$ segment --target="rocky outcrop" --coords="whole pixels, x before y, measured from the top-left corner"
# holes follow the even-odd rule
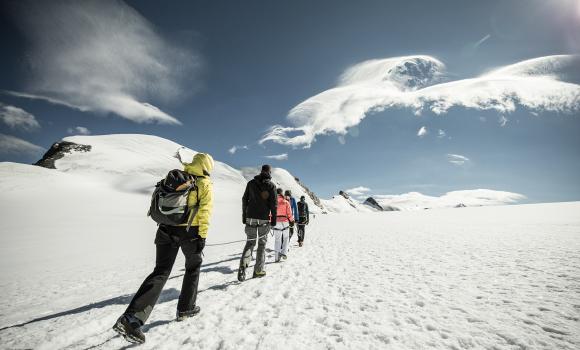
[[[350,199],[349,195],[344,191],[340,190],[339,192],[339,196],[340,195],[346,199]]]
[[[319,198],[316,195],[316,194],[311,191],[307,186],[300,182],[299,178],[295,177],[294,178],[296,181],[304,190],[312,200],[316,206],[317,206],[322,209],[324,209],[323,205]]]
[[[43,167],[52,169],[56,169],[55,165],[55,161],[62,158],[67,154],[75,152],[88,152],[92,149],[90,145],[84,145],[66,141],[61,141],[53,144],[48,151],[44,154],[42,158],[33,165],[35,165]]]
[[[455,208],[461,208],[466,207],[466,205],[462,203],[460,203],[456,205]]]
[[[393,206],[382,206],[384,212],[385,211],[401,211],[401,209]]]
[[[368,197],[363,203],[363,204],[368,206],[379,211],[384,211],[383,207],[372,197]]]

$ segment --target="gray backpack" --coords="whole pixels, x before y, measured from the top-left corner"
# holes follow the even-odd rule
[[[188,205],[188,198],[191,191],[197,191],[196,177],[182,170],[174,169],[167,174],[166,178],[160,181],[156,184],[156,188],[152,195],[150,208],[148,214],[156,223],[172,226],[177,226],[187,223],[188,232],[193,219],[197,212],[198,206],[191,208]]]

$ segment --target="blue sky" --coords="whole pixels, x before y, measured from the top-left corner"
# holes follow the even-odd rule
[[[455,101],[443,114],[432,111],[433,101],[426,102],[420,115],[406,104],[376,109],[385,103],[367,105],[368,97],[354,85],[355,97],[326,99],[297,119],[287,118],[290,110],[320,93],[342,86],[341,75],[352,66],[368,60],[424,55],[445,64],[444,82],[478,77],[490,70],[545,56],[578,54],[580,49],[580,0],[535,1],[361,1],[174,1],[161,5],[155,1],[49,2],[45,3],[3,1],[0,25],[4,52],[0,60],[0,132],[3,136],[0,161],[33,162],[41,156],[43,149],[67,135],[87,131],[94,135],[114,133],[146,133],[168,138],[197,150],[212,153],[215,158],[236,167],[256,166],[266,162],[286,168],[325,198],[345,189],[361,186],[370,188],[369,194],[392,194],[416,191],[436,196],[451,190],[485,188],[523,193],[532,201],[580,200],[580,117],[578,95],[580,79],[578,60],[571,60],[553,86],[542,80],[517,80],[515,108],[505,111],[483,106],[466,107]],[[273,125],[294,128],[285,139],[259,143]],[[334,103],[363,108],[366,112],[354,116],[347,110],[327,114],[323,110]],[[306,128],[315,132],[310,142],[289,146],[287,142]],[[483,94],[476,87],[460,88],[451,93],[470,92],[470,102]],[[526,104],[528,88],[543,85]],[[551,103],[529,106],[547,94]],[[286,161],[264,158],[287,153]],[[248,146],[231,155],[232,146]],[[347,119],[347,128],[335,123]]]

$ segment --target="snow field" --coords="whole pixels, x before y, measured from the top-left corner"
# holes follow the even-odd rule
[[[580,344],[580,230],[579,203],[547,204],[434,210],[430,211],[317,215],[308,228],[304,247],[296,248],[294,235],[288,261],[275,264],[268,255],[265,278],[236,282],[236,272],[243,243],[206,247],[198,300],[203,312],[196,317],[181,323],[173,322],[181,280],[183,257],[179,257],[158,304],[145,327],[147,342],[139,348],[244,349],[251,348],[316,349],[576,349]],[[120,349],[129,345],[109,328],[121,314],[142,280],[153,268],[153,249],[123,266],[113,256],[103,262],[101,269],[73,275],[51,273],[54,280],[78,280],[76,290],[58,291],[31,287],[11,296],[12,302],[23,304],[40,300],[21,323],[42,316],[46,318],[25,325],[0,330],[1,348],[76,349]],[[55,307],[46,296],[51,293],[76,294],[77,300]],[[9,316],[2,305],[2,327],[10,326],[18,309],[12,309]],[[143,240],[152,248],[153,229],[143,234]],[[243,239],[241,224],[231,224],[230,231],[238,230]],[[270,250],[273,239],[269,237]]]

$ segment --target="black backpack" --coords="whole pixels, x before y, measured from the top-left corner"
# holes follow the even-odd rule
[[[156,184],[156,188],[152,195],[150,208],[148,214],[156,223],[172,226],[177,226],[187,223],[187,230],[189,230],[192,221],[197,211],[198,205],[191,210],[188,206],[188,199],[189,195],[192,190],[197,190],[196,177],[182,170],[174,169],[169,172],[165,178]],[[194,213],[190,215],[193,209]]]

